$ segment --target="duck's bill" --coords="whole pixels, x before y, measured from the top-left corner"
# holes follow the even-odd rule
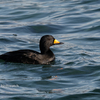
[[[65,44],[63,42],[59,42],[59,41],[55,39],[54,42],[54,44]]]

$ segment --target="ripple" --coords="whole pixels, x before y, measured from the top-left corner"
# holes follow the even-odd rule
[[[59,31],[61,28],[61,26],[53,25],[37,25],[33,26],[28,26],[32,28],[31,29],[34,31],[32,32],[41,33],[49,33],[55,31]]]
[[[96,41],[100,41],[100,37],[85,37],[81,38],[81,37],[73,40],[77,40],[80,41],[78,40],[87,41],[93,41],[91,42]]]
[[[89,31],[95,31],[100,30],[100,25],[98,26],[92,26],[92,27],[87,30]]]

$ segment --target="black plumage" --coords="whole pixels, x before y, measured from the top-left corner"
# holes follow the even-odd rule
[[[40,40],[40,44],[39,42],[40,52],[41,50],[40,54],[39,52],[27,49],[23,50],[20,50],[8,52],[4,54],[0,55],[0,59],[1,59],[7,62],[23,63],[30,64],[48,64],[55,59],[55,57],[53,53],[50,49],[50,46],[57,44],[62,44],[62,43],[56,40],[53,36],[49,35],[47,35],[43,36]]]

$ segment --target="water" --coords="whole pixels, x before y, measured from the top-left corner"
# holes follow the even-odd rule
[[[25,64],[7,63],[0,61],[0,99],[3,100],[61,100],[100,100],[100,0],[49,0],[51,1],[41,0],[0,0],[0,54],[10,51],[22,49],[33,49],[39,51],[38,44],[39,46],[39,40],[41,36],[49,34],[54,36],[58,40],[65,43],[62,45],[52,46],[51,49],[54,53],[56,57],[55,61],[49,65],[37,65]]]

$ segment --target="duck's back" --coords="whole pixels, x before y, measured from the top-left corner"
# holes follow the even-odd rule
[[[26,63],[31,64],[38,64],[39,63],[39,59],[38,59],[40,55],[41,54],[35,51],[31,50],[26,49],[28,50],[20,50],[16,51],[8,52],[4,54],[0,55],[0,59],[1,59],[7,62],[12,62],[21,63],[25,63],[28,64]]]
[[[8,52],[4,54],[0,55],[0,59],[1,59],[7,62],[24,63],[27,64],[48,64],[52,61],[53,61],[55,57],[51,50],[48,50],[50,51],[46,54],[42,54],[38,52],[31,50],[26,49],[24,50],[20,50],[16,51]]]

